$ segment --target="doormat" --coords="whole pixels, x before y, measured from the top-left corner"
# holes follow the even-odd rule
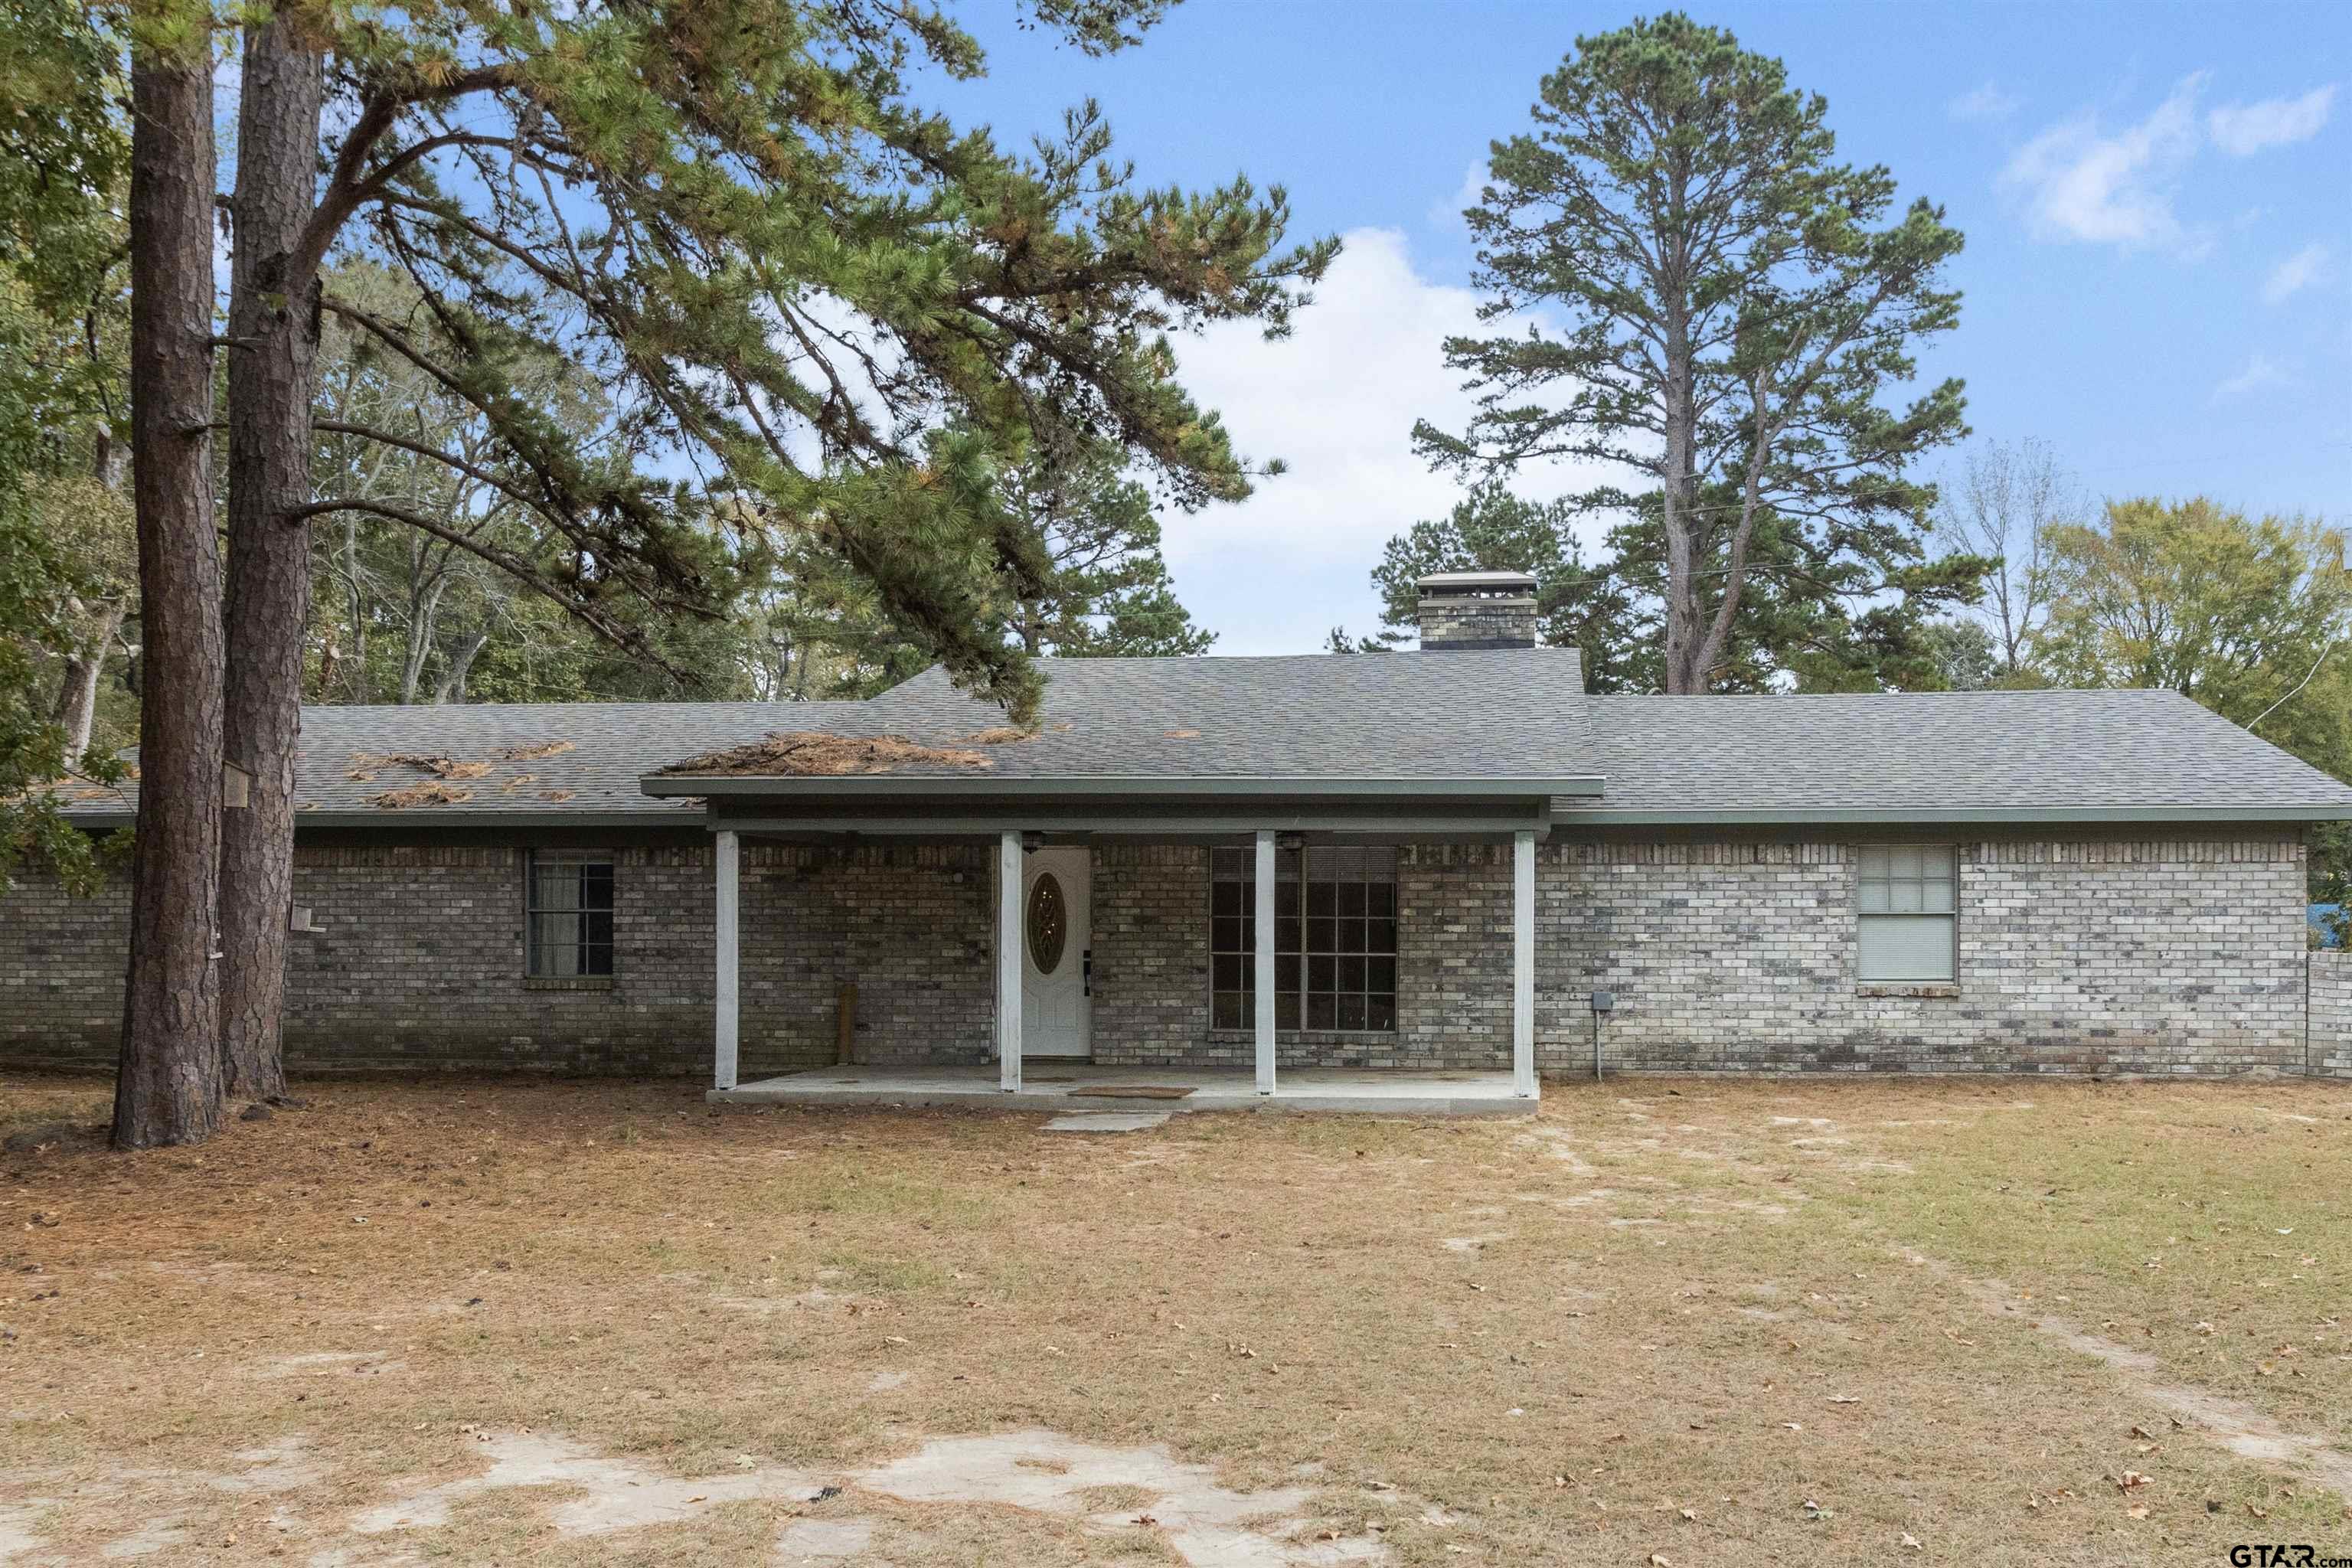
[[[1182,1086],[1116,1085],[1092,1088],[1078,1091],[1087,1098],[1098,1098],[1156,1100],[1172,1100],[1189,1097],[1194,1090],[1193,1087]]]

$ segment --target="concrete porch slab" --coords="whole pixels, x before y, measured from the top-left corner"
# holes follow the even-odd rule
[[[1163,1110],[1151,1112],[1075,1111],[1055,1116],[1044,1123],[1041,1131],[1084,1133],[1121,1133],[1150,1130],[1163,1126],[1169,1121],[1171,1113]]]
[[[1289,1112],[1336,1112],[1407,1116],[1526,1116],[1535,1112],[1536,1100],[1513,1096],[1509,1071],[1419,1072],[1374,1069],[1292,1069],[1279,1073],[1275,1096],[1259,1096],[1250,1072],[1097,1067],[1090,1063],[1053,1060],[1027,1062],[1023,1089],[1013,1094],[1001,1090],[996,1067],[837,1067],[812,1068],[709,1091],[710,1103],[926,1107],[953,1106],[975,1110],[1150,1113],[1237,1110]]]

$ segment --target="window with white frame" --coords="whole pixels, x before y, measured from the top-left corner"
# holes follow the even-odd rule
[[[533,850],[530,855],[527,874],[527,974],[534,979],[608,976],[614,973],[614,862],[609,851]]]
[[[1860,848],[1857,884],[1857,979],[1873,984],[1952,984],[1957,982],[1957,850],[1950,845],[1868,846]]]
[[[1278,1031],[1393,1032],[1397,1026],[1397,914],[1396,853],[1388,847],[1317,847],[1278,853],[1276,897],[1276,1025]],[[1255,1021],[1255,853],[1247,847],[1213,850],[1211,919],[1212,1025],[1221,1029],[1249,1028]]]

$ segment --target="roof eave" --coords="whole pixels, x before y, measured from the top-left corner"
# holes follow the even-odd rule
[[[1007,777],[976,773],[954,775],[919,774],[790,776],[655,774],[639,780],[644,794],[656,798],[761,796],[777,797],[929,798],[966,796],[1266,797],[1491,797],[1531,795],[1599,797],[1603,783],[1598,774],[1529,777],[1496,776],[1464,778],[1369,777],[1076,775]]]
[[[2194,823],[2352,821],[2352,803],[2331,805],[2167,805],[1956,806],[1924,808],[1881,806],[1790,809],[1684,809],[1570,808],[1555,816],[1555,826],[1780,826],[1831,825]]]

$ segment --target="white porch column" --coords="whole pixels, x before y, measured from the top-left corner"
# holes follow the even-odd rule
[[[1534,980],[1536,836],[1532,830],[1520,830],[1515,834],[1513,895],[1514,919],[1512,1027],[1514,1096],[1534,1099],[1538,1092],[1535,1061]]]
[[[1259,1094],[1270,1096],[1276,1092],[1276,834],[1269,829],[1255,833],[1255,1089]]]
[[[1008,829],[1001,834],[998,858],[997,983],[996,1040],[1000,1057],[1000,1088],[1005,1093],[1018,1092],[1022,1085],[1024,947],[1022,915],[1024,861],[1021,832]]]
[[[715,834],[716,895],[715,952],[716,957],[714,1087],[720,1090],[733,1089],[738,1084],[740,1004],[739,992],[740,955],[739,931],[740,879],[739,874],[739,840],[737,831],[724,828]]]

